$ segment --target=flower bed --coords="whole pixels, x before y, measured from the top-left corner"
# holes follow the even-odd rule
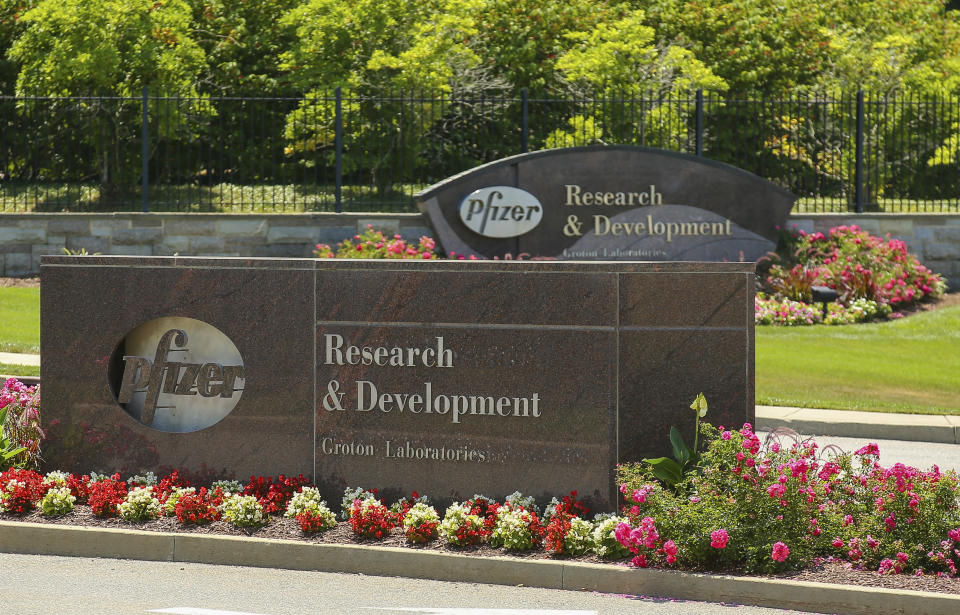
[[[735,431],[702,424],[700,436],[707,442],[697,469],[671,487],[654,478],[650,464],[626,464],[619,469],[624,505],[620,514],[591,517],[575,491],[542,509],[530,498],[516,492],[501,502],[478,496],[438,511],[419,493],[388,506],[371,490],[347,489],[345,517],[338,524],[333,512],[303,477],[252,477],[246,485],[222,482],[204,486],[189,486],[177,472],[165,477],[81,476],[16,469],[0,473],[0,507],[4,518],[98,518],[114,524],[135,523],[139,528],[158,518],[166,529],[231,525],[242,533],[256,533],[271,525],[307,537],[349,531],[353,540],[376,543],[388,540],[460,550],[481,549],[555,557],[585,556],[596,560],[689,570],[773,573],[814,567],[826,561],[883,574],[933,575],[956,578],[960,558],[960,490],[956,473],[924,472],[899,464],[885,468],[876,463],[878,449],[870,444],[852,454],[821,453],[813,441],[782,445],[774,439],[763,446],[748,424]]]
[[[828,234],[797,231],[782,232],[777,252],[758,263],[758,277],[763,285],[756,301],[756,324],[803,325],[819,323],[828,324],[848,324],[902,314],[900,310],[911,309],[921,302],[942,297],[947,287],[943,279],[922,265],[901,240],[873,236],[854,225],[834,227]],[[812,305],[814,285],[837,290],[837,301],[829,303],[825,318],[819,305]]]

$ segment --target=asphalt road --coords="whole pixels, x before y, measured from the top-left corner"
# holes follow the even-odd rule
[[[658,599],[648,597],[366,576],[196,564],[0,554],[0,611],[6,615],[99,615],[161,613],[176,615],[385,615],[396,614],[455,615],[736,615],[772,615],[796,611]]]

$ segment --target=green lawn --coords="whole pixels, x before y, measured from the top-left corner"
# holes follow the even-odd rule
[[[40,366],[12,365],[4,363],[0,363],[0,375],[15,376],[25,377],[26,376],[40,376]]]
[[[5,287],[0,289],[0,352],[9,352],[38,354],[40,342],[40,324],[39,311],[40,287]]]
[[[918,314],[901,320],[858,326],[756,327],[756,397],[757,404],[878,411],[887,412],[960,414],[960,306]]]

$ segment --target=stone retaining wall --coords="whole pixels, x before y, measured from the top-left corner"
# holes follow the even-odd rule
[[[0,276],[38,275],[41,255],[62,254],[64,249],[109,255],[163,256],[178,254],[184,256],[223,256],[310,257],[316,243],[334,244],[361,231],[369,224],[391,235],[399,233],[407,240],[433,234],[420,214],[215,214],[123,213],[86,214],[73,213],[0,214]]]
[[[362,231],[369,224],[390,234],[398,233],[410,240],[433,232],[420,214],[221,214],[117,213],[91,214],[69,213],[0,214],[0,276],[19,276],[39,273],[40,255],[62,254],[64,248],[108,255],[163,255],[301,257],[310,256],[314,245],[319,242],[333,244]],[[952,289],[960,288],[960,214],[803,214],[790,216],[790,224],[809,232],[825,231],[843,224],[856,224],[874,234],[893,236],[902,239],[924,264],[947,278]]]

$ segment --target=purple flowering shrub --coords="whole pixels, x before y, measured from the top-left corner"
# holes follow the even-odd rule
[[[620,465],[618,477],[625,504],[622,512],[630,522],[618,525],[616,538],[633,553],[634,566],[660,566],[699,570],[744,570],[750,572],[771,572],[806,567],[818,559],[832,558],[853,566],[885,573],[934,573],[956,576],[960,560],[960,518],[958,477],[955,472],[941,473],[936,467],[926,472],[898,464],[886,468],[877,463],[878,448],[873,443],[851,454],[830,450],[821,451],[812,440],[782,445],[775,437],[763,446],[748,423],[737,431],[701,424],[701,437],[708,442],[698,472],[688,476],[678,492],[659,483],[644,464]]]

